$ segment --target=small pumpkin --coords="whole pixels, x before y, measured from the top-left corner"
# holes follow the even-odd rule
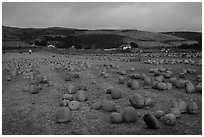
[[[187,112],[187,106],[186,102],[180,99],[178,101],[178,106],[180,110],[181,113],[183,113]]]
[[[144,80],[144,85],[151,85],[151,78],[149,77],[145,77]]]
[[[145,107],[146,106],[153,106],[154,105],[154,101],[150,98],[149,97],[145,97],[144,100]]]
[[[170,83],[166,83],[166,89],[168,90],[172,90],[173,88],[172,84]]]
[[[197,84],[196,86],[196,90],[198,93],[202,93],[202,84]]]
[[[139,83],[137,80],[132,80],[131,83],[131,89],[134,90],[139,89],[140,88]]]
[[[113,89],[111,93],[111,97],[114,99],[118,99],[122,97],[122,92],[120,90],[114,89]]]
[[[166,125],[171,126],[175,126],[176,124],[176,118],[174,114],[172,113],[171,113],[164,115],[162,118],[162,120]]]
[[[102,105],[101,102],[97,102],[92,104],[92,109],[96,109],[97,110],[101,109]]]
[[[112,113],[111,113],[110,117],[110,121],[113,123],[121,123],[123,121],[123,117],[121,113],[114,112]]]
[[[71,111],[72,110],[78,110],[80,107],[80,103],[77,101],[70,101],[68,105]]]
[[[84,90],[84,91],[88,90],[88,88],[86,84],[82,83],[79,85],[78,86],[78,90]]]
[[[192,102],[188,103],[187,108],[188,113],[190,114],[194,114],[198,113],[198,106],[196,102],[194,101],[190,101]]]
[[[124,84],[125,82],[125,78],[120,76],[119,79],[119,84]]]
[[[71,101],[73,100],[73,95],[71,94],[63,94],[62,99],[65,100],[63,99]]]
[[[67,107],[69,104],[69,100],[61,100],[60,102],[60,106]]]
[[[188,81],[186,84],[186,93],[192,93],[196,92],[196,88],[195,87],[192,83]]]
[[[63,123],[71,121],[71,119],[72,115],[71,117],[72,114],[69,108],[65,107],[61,107],[63,108],[59,108],[56,113],[55,118],[55,119],[57,123]]]
[[[107,112],[111,112],[115,111],[115,103],[112,101],[103,101],[102,106],[102,110],[106,111]]]
[[[154,116],[158,119],[160,119],[163,115],[164,117],[164,111],[160,110],[158,110],[154,112]]]
[[[175,82],[175,86],[178,88],[185,88],[186,82],[187,81],[183,80],[180,79]]]
[[[158,89],[157,88],[159,82],[158,81],[154,81],[152,84],[152,88],[154,89]]]
[[[167,88],[166,83],[161,82],[163,83],[158,83],[157,86],[158,89],[161,90],[166,90]]]
[[[174,114],[176,118],[180,118],[181,114],[181,113],[179,108],[171,108],[171,113],[173,113]]]
[[[171,108],[179,108],[179,105],[177,101],[173,100],[172,102],[171,100]]]
[[[77,87],[73,86],[75,85],[69,84],[68,87],[68,93],[71,94],[75,94],[77,90]]]
[[[106,89],[106,93],[108,94],[112,94],[111,93],[113,89],[113,87],[110,87]]]
[[[29,92],[32,94],[35,94],[39,92],[40,88],[38,85],[31,84],[29,88]]]
[[[163,82],[163,78],[164,80],[163,76],[158,76],[154,79],[160,83]]]
[[[78,91],[77,92],[77,100],[81,102],[86,101],[87,100],[87,96],[85,91],[84,90],[80,90]]]

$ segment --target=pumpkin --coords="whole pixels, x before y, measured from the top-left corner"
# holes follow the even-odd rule
[[[86,84],[83,83],[78,86],[78,90],[82,90],[86,91],[88,88]]]
[[[139,89],[140,88],[139,83],[137,80],[132,80],[131,83],[131,88],[132,90]]]
[[[152,84],[152,88],[154,89],[158,89],[157,88],[159,82],[158,81],[154,81]]]
[[[183,113],[187,112],[187,106],[186,102],[180,99],[178,101],[178,106],[180,110],[181,113]]]
[[[121,106],[115,106],[115,111],[119,113],[122,113],[123,110]]]
[[[164,78],[162,77],[164,76],[158,76],[154,79],[160,83],[162,82]]]
[[[144,97],[136,93],[134,95],[129,98],[129,101],[132,107],[137,108],[143,108],[145,106],[144,101]]]
[[[153,106],[154,104],[154,102],[151,98],[147,97],[145,99],[144,97],[144,102],[145,106]]]
[[[176,81],[175,86],[178,88],[185,88],[186,82],[187,81],[183,80],[180,79]]]
[[[36,75],[35,79],[35,83],[37,83],[37,84],[42,82],[43,81],[43,77],[40,75]]]
[[[71,94],[75,94],[77,90],[77,89],[74,85],[70,84],[68,86],[68,93]]]
[[[47,76],[43,76],[45,77],[41,77],[43,78],[42,81],[43,84],[47,84],[49,80],[48,80]]]
[[[55,118],[56,122],[61,123],[67,122],[71,121],[71,114],[72,114],[70,110],[68,109],[70,108],[65,107],[61,107],[63,108],[58,109],[56,113]]]
[[[92,109],[96,109],[97,110],[101,109],[102,104],[99,102],[94,103],[92,105]]]
[[[174,114],[176,118],[180,118],[181,114],[181,113],[179,108],[171,108],[171,113],[173,113]]]
[[[144,85],[151,85],[151,81],[150,77],[144,77]]]
[[[179,108],[179,105],[177,101],[173,100],[172,102],[171,100],[171,108]]]
[[[29,92],[29,90],[30,86],[26,84],[23,86],[23,92]]]
[[[179,78],[185,78],[186,74],[187,73],[179,73]]]
[[[54,86],[54,82],[52,81],[48,81],[48,86]]]
[[[110,121],[113,123],[121,123],[123,121],[123,117],[121,113],[114,112],[112,113],[111,113],[110,117]]]
[[[194,114],[198,113],[198,106],[196,102],[194,101],[190,101],[192,102],[188,103],[187,108],[188,113],[190,114]]]
[[[166,89],[168,90],[172,90],[173,88],[172,84],[170,83],[166,83]]]
[[[172,85],[176,85],[177,78],[176,80],[175,76],[174,78],[170,78],[170,81],[169,81]]]
[[[113,99],[117,99],[121,98],[122,94],[123,93],[119,90],[113,89],[111,92],[111,96]]]
[[[79,90],[77,93],[77,100],[81,102],[82,102],[87,100],[87,96],[85,91],[83,90]]]
[[[166,83],[158,83],[157,86],[158,89],[161,90],[166,90],[167,88]]]
[[[119,79],[119,84],[124,84],[125,82],[125,78],[120,76]]]
[[[69,104],[69,100],[61,100],[60,102],[60,106],[67,107]]]
[[[186,93],[192,93],[196,92],[196,88],[195,87],[192,83],[188,81],[187,83],[186,81]]]
[[[163,115],[164,117],[164,111],[160,110],[158,110],[154,112],[154,116],[158,119],[160,119]]]
[[[115,111],[115,103],[112,101],[103,101],[102,106],[102,110],[106,111],[107,112],[111,112]]]
[[[132,122],[136,122],[138,118],[138,115],[135,109],[136,108],[131,107],[128,107],[124,108],[124,109],[122,113],[122,115],[125,121],[129,123]]]
[[[111,93],[113,89],[113,87],[110,87],[106,89],[106,93],[108,94],[112,94]]]
[[[127,85],[127,87],[131,87],[132,83],[132,80],[128,80]]]
[[[68,105],[71,111],[72,110],[78,110],[80,107],[80,103],[77,101],[70,101]]]
[[[130,77],[130,78],[135,79],[141,79],[142,75],[141,77],[141,74],[137,73],[133,73],[135,74],[131,74]]]
[[[154,115],[150,114],[145,114],[143,118],[144,121],[148,128],[153,129],[158,129],[160,126],[159,122]]]
[[[172,113],[170,113],[165,115],[162,117],[162,121],[165,122],[163,123],[169,126],[175,126],[176,124],[176,118],[174,114]]]
[[[202,84],[197,84],[196,87],[196,91],[200,93],[202,93]]]
[[[71,101],[73,100],[73,95],[69,94],[63,94],[62,99],[65,100],[63,99]]]
[[[29,88],[29,92],[32,94],[35,94],[39,92],[40,88],[38,85],[35,85],[31,84]]]

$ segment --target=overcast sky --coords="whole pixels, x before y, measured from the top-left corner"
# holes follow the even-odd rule
[[[148,3],[150,2],[142,3],[137,2],[133,3],[68,3],[16,3],[12,2],[6,3],[4,2],[2,6],[2,21],[3,25],[21,27],[25,28],[30,27],[59,27],[84,28],[92,29],[111,28],[123,28],[121,29],[130,28],[151,31],[179,31],[183,30],[190,31],[202,31],[202,3],[182,3],[184,2],[176,3]]]

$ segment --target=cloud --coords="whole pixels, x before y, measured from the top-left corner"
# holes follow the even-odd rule
[[[202,31],[202,2],[192,3],[168,3],[147,3],[149,2],[143,3],[92,3],[86,2],[88,3],[5,3],[4,1],[2,8],[2,19],[3,25],[22,27],[42,27],[59,26],[81,28],[95,29],[102,28],[131,28],[152,31],[177,31],[181,30],[196,31]]]

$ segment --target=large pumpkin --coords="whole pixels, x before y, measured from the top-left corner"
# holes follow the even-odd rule
[[[143,108],[145,106],[144,101],[144,97],[136,93],[134,95],[129,98],[130,103],[132,107],[137,108]]]
[[[138,118],[138,115],[135,109],[136,108],[131,107],[128,107],[124,108],[124,109],[122,113],[124,120],[129,123],[130,122],[136,122]]]
[[[154,115],[150,114],[145,114],[147,115],[144,115],[143,119],[148,128],[154,129],[158,129],[160,126],[159,122],[158,121]]]

